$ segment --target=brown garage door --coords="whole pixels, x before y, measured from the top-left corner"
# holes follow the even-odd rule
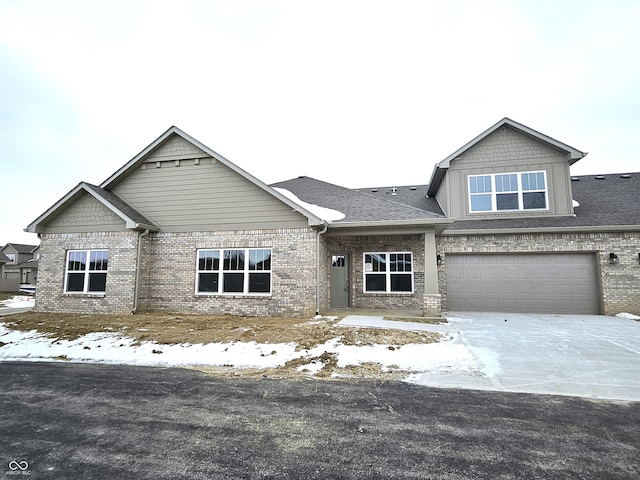
[[[598,278],[596,273],[595,254],[553,254],[447,254],[446,259],[447,283],[446,295],[447,309],[451,311],[484,311],[599,314]]]

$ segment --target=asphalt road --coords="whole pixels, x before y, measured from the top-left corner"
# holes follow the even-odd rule
[[[325,478],[528,479],[640,479],[640,403],[614,403],[566,397],[450,389],[436,389],[402,383],[338,381],[219,378],[188,370],[85,364],[0,362],[0,478],[107,479]]]

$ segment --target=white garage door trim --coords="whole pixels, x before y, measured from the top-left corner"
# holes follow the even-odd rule
[[[597,272],[595,254],[589,253],[539,253],[535,254],[446,254],[446,293],[447,311],[497,311],[506,312],[599,314],[599,284]]]

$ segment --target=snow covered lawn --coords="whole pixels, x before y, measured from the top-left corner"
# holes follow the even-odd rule
[[[0,362],[13,360],[93,362],[156,366],[189,366],[213,369],[220,373],[238,375],[311,375],[319,377],[371,377],[395,379],[409,379],[420,373],[439,371],[481,372],[482,366],[465,345],[457,340],[456,333],[438,334],[436,325],[433,332],[408,331],[399,321],[396,328],[367,328],[338,324],[335,317],[317,317],[306,322],[298,319],[282,326],[275,322],[263,324],[256,321],[236,324],[237,318],[229,319],[223,335],[210,333],[207,338],[230,339],[225,341],[171,341],[161,335],[180,325],[186,338],[200,330],[192,318],[185,316],[156,319],[155,324],[146,316],[128,316],[122,320],[126,325],[113,321],[106,323],[113,316],[98,316],[52,317],[60,326],[45,325],[44,317],[29,313],[3,317],[4,323],[0,323]],[[70,329],[75,317],[77,323],[85,322],[84,328]],[[92,321],[93,331],[87,331],[86,322]]]

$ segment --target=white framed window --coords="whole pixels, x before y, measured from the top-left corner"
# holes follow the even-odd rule
[[[8,263],[15,263],[16,257],[16,255],[12,253],[5,253],[6,257],[11,261]]]
[[[506,173],[483,175],[472,175],[468,177],[469,205],[470,212],[489,212],[535,210],[544,210],[548,208],[548,191],[545,171],[531,171],[533,172]]]
[[[109,255],[108,250],[69,250],[67,254],[64,293],[104,293],[106,289],[107,273]]]
[[[366,253],[363,254],[364,268],[364,293],[413,293],[413,273],[412,254],[409,252],[376,252]]]
[[[196,294],[232,294],[271,295],[271,280],[272,276],[271,263],[272,252],[270,248],[244,248],[239,249],[201,249],[197,250],[196,285]]]

